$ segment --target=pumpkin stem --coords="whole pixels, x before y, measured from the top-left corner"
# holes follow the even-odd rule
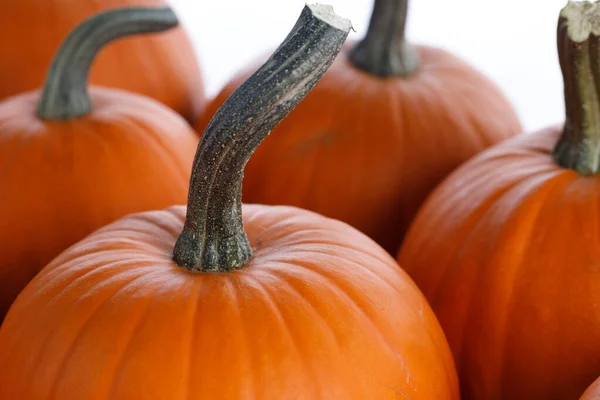
[[[251,258],[251,249],[243,227],[241,191],[244,167],[252,154],[266,136],[309,92],[329,67],[339,52],[351,28],[350,21],[337,16],[329,5],[307,5],[289,34],[266,63],[233,93],[215,114],[202,135],[193,165],[189,193],[186,221],[174,249],[173,258],[178,265],[190,271],[199,272],[225,272],[240,268]]]
[[[598,173],[600,169],[600,2],[575,2],[571,1],[561,12],[558,25],[558,52],[564,83],[566,119],[562,134],[554,150],[554,156],[558,164],[566,168],[574,169],[582,175],[592,175]]]
[[[373,75],[384,77],[400,77],[407,76],[417,71],[419,67],[419,58],[417,49],[405,40],[405,31],[408,7],[408,0],[375,0],[374,6],[368,30],[365,38],[354,47],[349,56],[351,61],[356,67]]]
[[[82,22],[69,34],[60,47],[52,63],[43,88],[37,111],[39,118],[46,120],[67,120],[82,116],[90,112],[92,108],[90,97],[87,90],[88,75],[93,61],[99,51],[111,41],[127,36],[148,33],[165,31],[178,25],[178,20],[172,9],[168,7],[148,8],[137,7],[115,9],[100,13]]]

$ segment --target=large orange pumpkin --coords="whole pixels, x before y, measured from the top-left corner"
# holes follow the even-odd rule
[[[483,153],[461,167],[432,194],[421,210],[408,234],[398,259],[426,295],[444,328],[456,360],[464,400],[568,400],[577,399],[589,384],[600,375],[600,279],[599,216],[600,180],[600,104],[598,52],[600,48],[600,3],[572,2],[562,11],[558,29],[559,56],[565,82],[566,122],[563,127],[553,127],[508,141]]]
[[[234,93],[217,114],[203,135],[193,167],[188,206],[131,215],[102,229],[67,250],[40,273],[16,300],[0,331],[0,399],[114,399],[135,400],[174,399],[329,399],[360,400],[371,399],[458,400],[458,385],[449,348],[434,315],[419,290],[385,251],[370,239],[344,223],[293,207],[252,205],[242,207],[240,194],[244,163],[269,130],[299,102],[331,64],[351,26],[325,6],[307,6],[290,35],[261,69]]]
[[[107,48],[98,56],[89,76],[92,84],[123,89],[152,97],[178,112],[191,122],[202,112],[205,102],[203,82],[197,59],[190,41],[182,26],[163,34],[129,38]],[[38,88],[43,84],[47,69],[59,45],[73,28],[84,19],[103,11],[118,7],[147,6],[164,6],[165,0],[0,0],[0,8],[2,12],[0,27],[0,99]]]
[[[198,137],[183,118],[154,100],[113,89],[94,87],[88,91],[86,85],[87,72],[96,52],[110,40],[129,34],[160,31],[177,26],[177,18],[169,8],[135,8],[107,12],[92,18],[76,28],[64,43],[54,61],[43,91],[31,92],[5,100],[0,107],[0,321],[19,292],[38,271],[60,252],[96,229],[129,213],[185,203],[191,164]]]
[[[424,46],[414,47],[405,41],[404,30],[408,0],[376,0],[369,31],[363,41],[346,47],[325,76],[307,98],[276,130],[276,134],[266,140],[249,163],[245,171],[244,200],[251,203],[292,205],[312,210],[349,223],[373,238],[394,255],[405,232],[422,202],[432,189],[458,165],[487,147],[518,133],[522,129],[513,108],[493,83],[458,58],[442,50]],[[206,113],[198,120],[197,131],[202,132],[217,109],[254,69],[250,67],[235,77],[207,107]]]

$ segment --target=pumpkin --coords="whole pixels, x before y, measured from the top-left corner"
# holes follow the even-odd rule
[[[205,105],[203,80],[192,44],[182,26],[160,35],[131,37],[107,48],[98,56],[89,76],[92,84],[123,89],[151,97],[174,109],[191,122],[201,113]],[[165,0],[0,0],[3,18],[0,27],[0,52],[2,59],[0,66],[0,99],[37,89],[43,84],[47,69],[59,45],[73,28],[88,17],[113,8],[140,6],[153,7],[165,5]]]
[[[405,233],[417,210],[431,190],[458,165],[489,146],[520,132],[521,125],[511,105],[492,82],[464,62],[443,50],[424,46],[413,46],[405,40],[404,30],[408,0],[376,0],[368,32],[362,42],[348,44],[325,76],[302,104],[297,107],[256,152],[245,171],[244,200],[250,203],[291,205],[312,210],[327,216],[345,221],[370,236],[395,256]],[[201,133],[217,109],[254,69],[250,67],[233,78],[209,105],[195,127]]]
[[[19,292],[35,274],[63,250],[95,230],[129,213],[185,203],[191,164],[198,137],[184,119],[158,102],[138,95],[113,89],[86,86],[87,73],[96,53],[108,42],[126,35],[163,31],[177,25],[177,19],[170,8],[126,8],[101,13],[78,26],[65,41],[53,62],[44,88],[7,99],[0,104],[0,260],[0,321]]]
[[[349,31],[350,22],[335,15],[329,6],[306,6],[294,28],[272,57],[229,98],[212,120],[202,138],[193,167],[187,208],[180,206],[130,215],[96,232],[61,254],[31,282],[14,303],[0,331],[0,398],[29,399],[309,399],[369,399],[458,400],[457,381],[449,348],[439,325],[420,291],[383,249],[347,224],[290,206],[241,205],[241,183],[244,165],[259,142],[308,92],[334,59]]]
[[[600,301],[600,254],[598,246],[598,214],[600,142],[600,106],[597,82],[600,77],[600,66],[597,62],[600,43],[597,28],[600,18],[600,3],[572,2],[562,10],[558,26],[558,51],[565,84],[566,121],[564,125],[549,127],[538,132],[511,139],[479,155],[464,165],[435,190],[416,217],[397,259],[423,291],[437,315],[450,343],[458,369],[462,395],[465,400],[525,399],[530,400],[569,400],[578,398],[588,385],[600,375],[600,321],[597,306]]]

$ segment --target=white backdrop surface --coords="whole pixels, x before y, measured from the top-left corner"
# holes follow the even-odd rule
[[[410,5],[407,37],[413,42],[437,46],[451,51],[465,59],[496,81],[515,105],[528,132],[564,120],[563,87],[556,51],[556,26],[560,9],[566,4],[566,0],[413,0]],[[172,5],[191,36],[201,61],[209,95],[214,95],[230,77],[244,65],[262,53],[274,49],[291,29],[306,1],[297,0],[171,0]],[[373,0],[320,0],[321,3],[331,4],[337,13],[352,20],[356,32],[351,33],[352,38],[359,39],[366,32]]]

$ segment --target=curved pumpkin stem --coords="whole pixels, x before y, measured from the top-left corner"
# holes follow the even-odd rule
[[[265,64],[232,94],[216,113],[204,132],[200,141],[193,166],[188,201],[186,221],[174,249],[173,258],[178,265],[190,271],[203,272],[224,272],[242,267],[251,257],[251,249],[243,227],[241,192],[244,167],[252,154],[266,136],[308,93],[329,67],[338,53],[351,28],[350,22],[337,16],[329,6],[313,5],[304,8],[296,24],[287,37]]]
[[[591,175],[600,172],[600,2],[570,2],[561,12],[558,25],[558,51],[561,68],[563,74],[566,112],[566,120],[563,132],[554,150],[555,159],[563,167],[573,169],[583,175]]]
[[[358,68],[376,76],[385,77],[398,77],[407,76],[417,71],[419,64],[418,50],[405,40],[405,31],[408,7],[408,0],[375,0],[374,6],[367,34],[364,39],[355,46],[350,54],[350,60]]]
[[[88,75],[93,61],[99,51],[111,41],[131,35],[164,31],[178,26],[178,19],[170,7],[148,8],[136,7],[115,9],[100,13],[84,21],[73,30],[62,44],[57,53],[49,70],[38,107],[38,116],[45,120],[65,120],[80,117],[90,112],[92,107],[90,97],[87,90]]]

